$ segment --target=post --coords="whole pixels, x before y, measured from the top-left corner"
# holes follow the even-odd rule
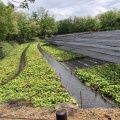
[[[67,114],[65,110],[63,109],[59,110],[56,112],[56,120],[67,120]]]
[[[80,107],[82,110],[82,92],[80,90]]]

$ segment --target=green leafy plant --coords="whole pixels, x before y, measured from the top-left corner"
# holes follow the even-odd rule
[[[0,61],[0,83],[3,82],[4,82],[12,77],[13,77],[13,75],[17,72],[19,64],[20,64],[20,58],[23,51],[28,44],[23,44],[21,45],[8,54],[4,59]]]
[[[27,57],[27,65],[20,75],[20,76],[3,86],[0,87],[0,92],[1,96],[0,100],[1,102],[6,101],[8,101],[12,99],[20,99],[29,100],[30,102],[30,98],[32,102],[37,108],[37,106],[40,107],[44,106],[53,107],[57,104],[62,102],[66,102],[68,101],[74,103],[76,103],[74,99],[71,97],[70,96],[68,92],[65,92],[64,88],[62,87],[60,82],[54,71],[47,62],[36,48],[36,44],[31,44],[27,51],[26,55]],[[29,91],[28,93],[28,89],[29,87]]]
[[[95,90],[99,90],[102,96],[107,97],[108,97],[113,100],[115,100],[119,105],[120,103],[120,98],[119,100],[120,92],[120,64],[117,64],[112,63],[103,65],[99,66],[96,66],[84,69],[78,70],[75,71],[75,73],[78,77],[83,83],[89,82],[89,85]]]

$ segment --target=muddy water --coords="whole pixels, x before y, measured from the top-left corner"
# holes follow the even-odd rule
[[[54,59],[44,51],[41,49],[39,45],[38,44],[38,49],[39,49],[43,56],[49,63],[56,72],[56,73],[60,78],[63,84],[66,89],[70,94],[74,99],[75,97],[75,99],[79,105],[80,107],[81,105],[81,99],[82,101],[82,108],[96,108],[98,107],[111,108],[115,106],[106,101],[102,99],[100,95],[93,91],[88,87],[84,86],[84,84],[79,81],[74,75],[70,69],[68,68],[63,64],[59,62]],[[81,98],[80,95],[80,90],[81,92]]]
[[[26,60],[25,55],[27,50],[29,46],[29,44],[24,50],[22,53],[20,60],[19,68],[16,74],[12,77],[7,80],[3,80],[5,81],[0,84],[0,85],[4,85],[11,81],[13,79],[14,79],[20,75],[20,74],[23,70],[26,65]]]

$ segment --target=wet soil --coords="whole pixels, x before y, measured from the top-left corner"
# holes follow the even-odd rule
[[[76,59],[63,62],[63,64],[64,64],[70,68],[70,69],[74,71],[75,70],[79,69],[86,68],[97,65],[102,65],[108,63],[107,61],[102,61],[104,60],[95,59],[90,57],[86,57],[82,59],[81,58],[77,59],[79,58]]]
[[[28,49],[29,45],[24,49],[24,51],[22,53],[20,60],[19,68],[16,74],[12,77],[7,80],[4,80],[0,85],[4,85],[11,81],[13,79],[14,79],[20,75],[20,74],[23,70],[26,65],[26,57],[25,57],[27,49]]]
[[[114,104],[112,104],[104,100],[97,92],[93,91],[88,87],[86,86],[82,83],[81,83],[79,79],[74,75],[72,70],[64,64],[59,62],[54,59],[43,50],[42,50],[40,46],[38,44],[38,49],[39,49],[43,56],[48,62],[55,71],[56,73],[59,77],[63,85],[73,98],[77,101],[78,105],[82,108],[97,108],[99,107],[110,108],[114,107]],[[81,97],[80,94],[80,90],[81,92]]]

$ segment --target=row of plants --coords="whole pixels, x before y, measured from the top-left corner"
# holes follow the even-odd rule
[[[31,44],[26,53],[27,61],[27,65],[25,68],[18,77],[0,88],[0,92],[1,96],[0,101],[3,102],[8,101],[12,99],[20,99],[30,101],[37,107],[47,106],[52,107],[54,107],[56,104],[69,101],[70,102],[75,103],[75,100],[71,97],[70,96],[68,92],[62,87],[61,83],[53,70],[45,59],[44,60],[42,56],[40,53],[36,48],[37,48],[36,44]]]
[[[93,89],[100,92],[100,93],[103,97],[107,97],[112,100],[114,100],[119,106],[120,104],[120,64],[108,63],[110,64],[106,64],[101,66],[96,66],[92,67],[79,70],[76,70],[75,73],[82,82],[86,84],[85,85],[89,86]]]
[[[110,98],[110,99],[116,101],[120,106],[120,64],[116,64],[110,63],[108,64],[103,65],[99,66],[96,66],[79,70],[76,70],[75,73],[82,82],[86,84],[84,85],[91,86],[92,89],[99,91],[102,96]],[[72,56],[71,53],[69,52],[67,53],[66,51],[60,49],[53,45],[46,44],[45,42],[40,42],[41,46],[48,54],[52,55],[55,59],[59,61],[63,61],[75,58],[79,56],[75,56],[73,55],[79,55],[77,54],[72,53]],[[67,54],[70,53],[70,56],[68,55]],[[66,52],[66,54],[64,54],[64,52]],[[69,56],[68,58],[66,57]],[[63,58],[65,57],[66,59]]]
[[[4,59],[0,60],[0,85],[3,81],[4,82],[12,77],[13,77],[13,75],[17,72],[20,62],[20,58],[23,51],[28,44],[23,44],[19,46],[8,54]]]
[[[60,62],[72,59],[81,58],[85,56],[78,54],[63,50],[54,45],[47,43],[44,41],[40,41],[41,48],[44,50],[49,54],[55,59],[58,61],[60,61]]]
[[[111,64],[107,64],[100,66],[96,66],[80,70],[76,70],[75,73],[82,82],[86,84],[84,85],[91,86],[91,88],[95,90],[99,90],[101,95],[105,97],[109,97],[110,99],[115,100],[119,105],[120,103],[120,64],[115,64],[109,63]],[[53,45],[45,44],[47,43],[43,42],[44,41],[40,42],[42,48],[51,55],[57,60],[59,61],[63,61],[68,60],[67,56],[69,56],[69,55],[65,55],[64,52],[67,54],[67,51],[62,50]],[[77,57],[71,57],[72,55],[71,54],[70,59],[73,59]],[[79,55],[77,54],[71,53],[74,55]],[[82,55],[81,57],[83,57]],[[65,60],[64,58],[65,56]]]

